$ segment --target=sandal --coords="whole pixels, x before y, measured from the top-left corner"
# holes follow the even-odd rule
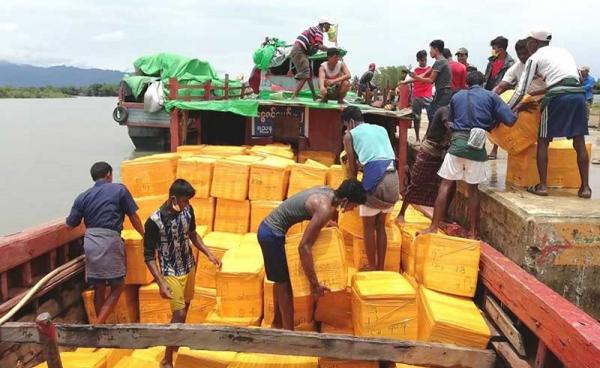
[[[539,188],[539,184],[536,185],[532,186],[531,186],[527,188],[527,192],[540,196],[548,196],[548,191],[546,190],[540,190]]]

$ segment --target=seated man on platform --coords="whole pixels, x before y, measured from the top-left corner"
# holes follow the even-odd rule
[[[274,282],[273,292],[274,312],[273,328],[294,329],[294,321],[293,298],[285,249],[286,234],[292,226],[306,220],[310,220],[308,226],[301,239],[298,250],[302,267],[310,284],[312,296],[315,300],[327,291],[327,287],[320,283],[315,272],[311,249],[322,228],[332,221],[337,211],[346,211],[351,210],[357,205],[365,203],[366,199],[366,194],[360,183],[355,178],[343,181],[339,188],[335,190],[327,186],[317,186],[298,193],[288,198],[270,213],[261,223],[258,228],[257,237],[262,251],[267,279]]]
[[[344,62],[340,60],[339,49],[333,48],[329,48],[327,51],[327,61],[320,66],[319,73],[319,85],[321,102],[328,102],[329,99],[336,99],[341,105],[345,97],[350,88],[350,83],[351,75],[347,67]]]
[[[476,230],[479,214],[479,200],[478,185],[486,180],[485,162],[487,158],[485,147],[486,136],[485,131],[490,131],[498,121],[510,126],[516,121],[517,117],[498,95],[482,88],[484,81],[484,75],[480,72],[476,71],[468,74],[467,79],[467,85],[469,89],[460,91],[453,96],[450,103],[448,119],[452,124],[452,134],[449,148],[438,174],[442,179],[435,203],[432,223],[428,229],[422,231],[421,233],[436,233],[446,212],[448,200],[454,181],[463,181],[468,184],[469,210],[469,238],[476,238]]]

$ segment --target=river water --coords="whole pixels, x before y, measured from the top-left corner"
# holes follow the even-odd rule
[[[75,197],[93,184],[89,172],[91,165],[97,161],[107,161],[114,167],[115,179],[119,179],[119,165],[121,161],[145,153],[136,153],[125,129],[112,120],[112,111],[116,104],[116,97],[104,98],[79,97],[62,99],[0,99],[0,197],[4,212],[0,223],[0,235],[10,234],[67,215]]]

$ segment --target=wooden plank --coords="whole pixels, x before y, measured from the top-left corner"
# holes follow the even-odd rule
[[[229,83],[229,74],[225,74],[224,88],[224,99],[229,99],[230,95],[229,97],[230,90]]]
[[[204,85],[204,96],[203,94],[204,100],[210,100],[211,98],[211,81],[210,79],[206,81]]]
[[[176,78],[172,77],[170,77],[169,80],[169,99],[174,100],[176,100],[178,97],[178,91],[179,87]],[[143,108],[143,103],[142,106]]]
[[[548,350],[546,345],[540,340],[538,344],[534,366],[534,368],[544,368],[546,365],[546,363],[548,355]]]
[[[176,152],[177,148],[180,144],[179,140],[180,134],[179,109],[176,108],[171,111],[170,128],[170,152]]]
[[[60,219],[49,223],[28,229],[18,233],[6,236],[0,237],[0,273],[7,271],[27,262],[33,258],[40,256],[44,254],[84,235],[85,228],[82,224],[76,228],[72,229],[65,224],[64,219]]]
[[[9,299],[9,293],[8,278],[8,274],[7,272],[4,272],[0,273],[0,299],[1,301],[5,301]]]
[[[32,286],[33,282],[33,280],[32,267],[31,262],[25,262],[21,267],[21,281],[23,286],[28,287]]]
[[[55,326],[51,321],[51,317],[49,313],[42,313],[36,318],[36,322],[39,338],[44,354],[48,368],[61,368],[63,367],[58,346],[58,338]]]
[[[484,307],[489,316],[515,349],[521,356],[526,356],[523,337],[513,324],[510,318],[490,296],[486,296],[484,302]]]
[[[500,357],[507,363],[509,367],[514,368],[531,368],[531,365],[525,360],[518,355],[512,347],[510,343],[506,342],[500,342],[493,341],[491,344],[493,348]]]
[[[600,367],[600,323],[555,292],[489,245],[482,242],[481,248],[480,277],[485,287],[537,336],[545,345],[565,366],[593,368]]]
[[[459,347],[453,345],[408,341],[362,338],[350,336],[279,330],[206,325],[167,324],[109,325],[92,326],[88,325],[56,325],[59,346],[106,347],[133,349],[145,348],[153,346],[187,346],[193,349],[281,354],[285,355],[318,356],[351,360],[382,360],[434,367],[493,367],[496,356],[493,351]],[[0,327],[0,335],[3,341],[12,342],[39,342],[39,335],[33,323],[7,323]]]
[[[404,119],[398,119],[399,138],[398,143],[398,162],[397,167],[399,179],[400,188],[400,192],[403,193],[406,186],[406,176],[407,178],[406,168],[408,156],[408,129],[411,125],[412,121]]]
[[[48,272],[52,271],[53,270],[57,267],[57,253],[56,248],[48,253]]]

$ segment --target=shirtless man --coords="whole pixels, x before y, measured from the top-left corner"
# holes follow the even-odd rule
[[[340,53],[338,48],[329,48],[327,51],[327,61],[320,66],[319,73],[319,86],[321,101],[326,103],[330,99],[336,99],[341,105],[345,97],[350,88],[350,83],[351,75],[345,63],[339,60]]]

